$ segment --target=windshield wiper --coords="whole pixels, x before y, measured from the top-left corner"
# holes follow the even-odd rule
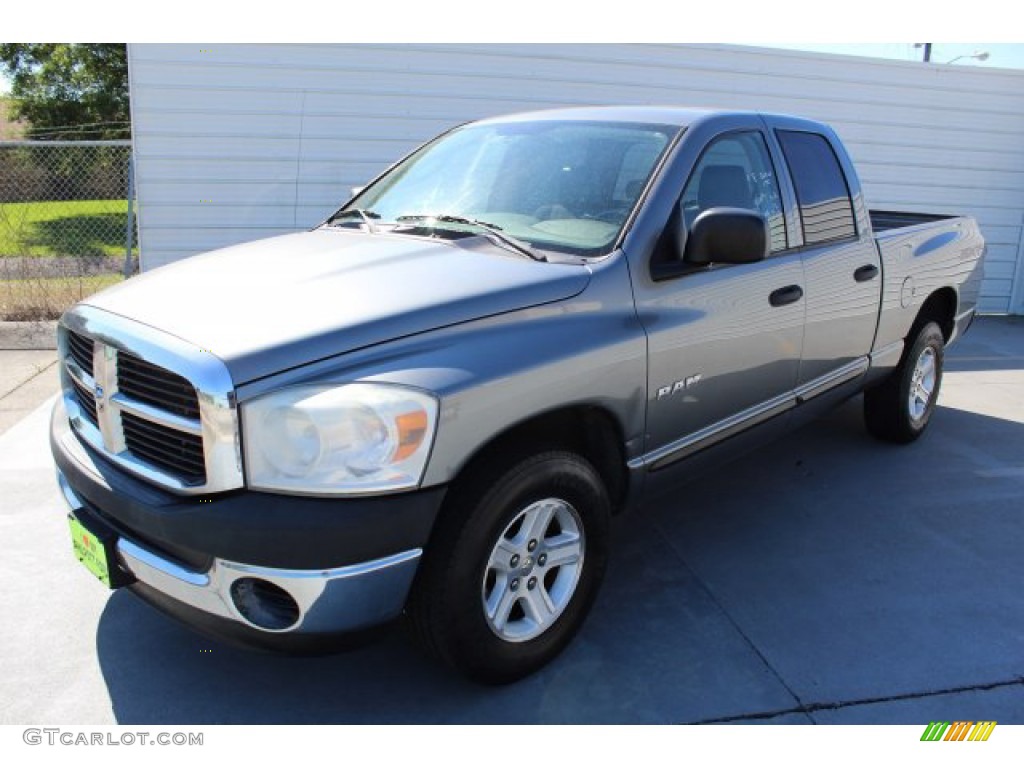
[[[376,233],[376,227],[372,220],[381,218],[381,216],[373,211],[359,208],[350,208],[338,212],[329,218],[326,223],[331,226],[338,220],[353,215],[358,216],[371,234]]]
[[[403,215],[396,218],[397,223],[406,223],[424,221],[434,221],[442,223],[458,224],[480,228],[484,230],[496,240],[508,247],[536,261],[547,261],[546,257],[523,242],[507,234],[497,225],[471,218],[448,214],[429,215],[425,214]]]

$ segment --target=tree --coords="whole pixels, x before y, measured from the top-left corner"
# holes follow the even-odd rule
[[[0,47],[0,62],[11,79],[12,117],[29,123],[28,137],[34,139],[117,139],[130,137],[128,76],[125,43],[2,43]]]

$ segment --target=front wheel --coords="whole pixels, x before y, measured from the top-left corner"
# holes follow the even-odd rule
[[[877,438],[891,442],[906,443],[914,441],[924,432],[935,410],[941,384],[944,358],[944,337],[937,323],[929,322],[919,329],[910,347],[894,373],[880,385],[866,391],[864,397],[865,422],[869,432]]]
[[[610,501],[596,470],[582,456],[562,451],[549,451],[519,461],[507,469],[491,465],[464,487],[454,489],[426,555],[407,613],[424,647],[473,680],[491,684],[512,682],[535,671],[555,657],[566,646],[583,623],[599,587],[607,560]]]

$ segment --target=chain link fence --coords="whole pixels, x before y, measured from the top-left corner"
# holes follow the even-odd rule
[[[130,141],[16,141],[0,143],[0,320],[15,321],[52,320],[77,301],[134,273],[137,268],[137,236]]]

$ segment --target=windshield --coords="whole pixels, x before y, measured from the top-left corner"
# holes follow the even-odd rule
[[[541,121],[472,125],[455,130],[420,149],[341,209],[362,212],[337,219],[356,226],[369,216],[379,229],[415,217],[456,217],[485,223],[534,247],[586,256],[601,255],[611,249],[663,152],[679,129],[673,126],[572,121]],[[438,228],[458,227],[458,223],[437,223]]]

